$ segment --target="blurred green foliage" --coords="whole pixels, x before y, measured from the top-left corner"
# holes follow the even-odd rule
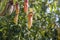
[[[23,8],[24,6],[23,5],[24,5],[24,0],[18,0],[20,7],[19,21],[18,24],[16,25],[13,23],[14,14],[15,14],[15,12],[12,13],[13,14],[7,17],[5,16],[4,17],[0,17],[0,40],[57,40],[57,30],[56,30],[57,26],[59,26],[60,23],[60,11],[58,10],[59,7],[57,6],[57,3],[56,4],[57,0],[54,0],[52,1],[52,0],[29,0],[29,8],[33,8],[34,11],[34,16],[33,16],[33,24],[30,30],[28,29],[27,22],[28,22],[26,14],[24,13]],[[3,11],[4,7],[5,7],[6,3],[8,0],[4,0],[4,1],[0,2],[0,12]],[[57,19],[57,18],[59,18]],[[59,19],[59,20],[58,19]]]

